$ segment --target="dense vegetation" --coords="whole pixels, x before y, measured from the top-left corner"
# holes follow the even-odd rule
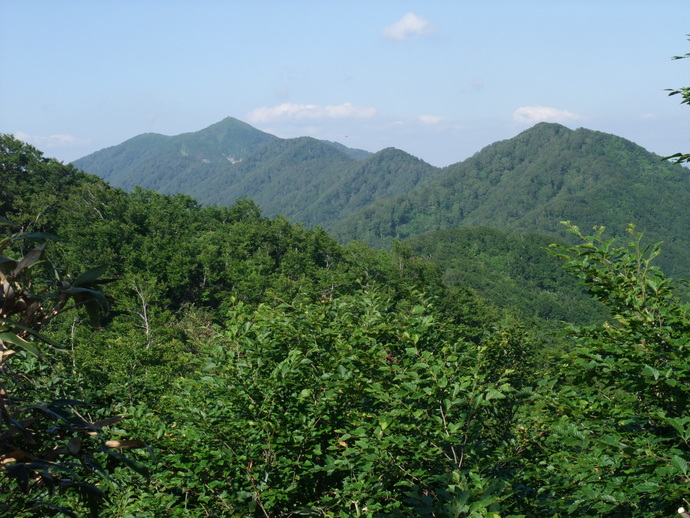
[[[571,130],[554,123],[540,123],[509,140],[492,144],[468,160],[448,167],[442,175],[408,193],[376,202],[331,228],[342,239],[357,238],[375,245],[390,243],[392,239],[403,239],[429,231],[454,228],[460,226],[487,226],[503,230],[538,233],[565,238],[559,222],[563,220],[576,221],[583,229],[605,224],[617,235],[621,235],[628,224],[634,221],[651,242],[664,241],[667,254],[662,265],[679,276],[688,276],[689,250],[679,238],[690,223],[685,207],[690,188],[687,170],[679,165],[662,162],[659,157],[622,138],[585,129]]]
[[[2,352],[2,515],[203,516],[621,516],[668,515],[684,501],[689,457],[685,350],[690,321],[671,284],[650,262],[659,251],[645,250],[635,229],[630,229],[631,247],[618,247],[600,232],[590,238],[569,227],[581,244],[554,248],[609,312],[586,306],[569,278],[540,252],[548,242],[536,235],[517,237],[488,229],[463,229],[419,238],[385,252],[355,242],[345,247],[323,232],[265,216],[247,199],[225,208],[204,207],[185,195],[168,196],[140,189],[128,194],[7,136],[2,136],[3,221],[7,230],[0,270],[3,277]],[[542,300],[520,307],[516,283],[538,294],[559,293],[576,301],[582,311]],[[545,318],[575,321],[563,339],[546,335]],[[470,289],[465,281],[485,277],[491,267],[501,275]],[[416,252],[436,260],[441,268],[419,257]],[[468,261],[454,261],[459,248]],[[496,299],[500,307],[475,293]]]
[[[454,229],[428,232],[408,239],[404,242],[415,253],[441,268],[444,282],[450,286],[469,286],[482,297],[501,307],[509,308],[524,319],[534,318],[558,328],[564,322],[588,324],[603,320],[606,313],[605,307],[592,301],[575,277],[564,270],[560,260],[547,252],[556,239],[545,235],[530,233],[511,233],[487,227],[459,227]]]
[[[138,188],[129,193],[42,154],[8,135],[0,135],[0,408],[0,516],[149,516],[441,516],[448,517],[669,516],[687,501],[690,428],[687,352],[690,316],[684,293],[653,264],[660,252],[631,224],[623,246],[598,226],[590,237],[568,222],[563,227],[573,239],[551,245],[543,235],[467,227],[422,233],[440,212],[424,209],[436,187],[417,178],[410,200],[424,192],[431,196],[397,223],[415,228],[416,238],[379,251],[357,241],[343,246],[323,231],[264,216],[256,203],[245,198],[228,207],[205,207],[186,195],[167,195]],[[617,156],[635,174],[624,181],[644,187],[645,177],[657,173],[644,156],[619,139],[589,139],[592,134],[544,124],[521,136],[523,143],[535,140],[550,153],[523,155],[500,143],[489,154],[523,175],[508,182],[495,161],[461,170],[462,186],[488,198],[491,185],[500,201],[504,185],[528,182],[512,194],[518,205],[529,200],[561,210],[576,181],[587,187],[591,179],[570,172],[543,184],[536,170],[552,171],[558,160],[550,157],[558,133],[592,151],[608,147],[592,176],[615,176],[606,157]],[[388,162],[391,175],[409,159],[395,150],[371,158]],[[323,144],[307,139],[284,151],[308,153]],[[465,201],[467,221],[481,222],[482,207]],[[681,185],[677,169],[668,168],[661,179]],[[579,278],[593,300],[587,303],[572,276]],[[622,189],[620,204],[628,208],[630,190]],[[507,225],[515,213],[498,213]],[[386,197],[384,184],[371,189]]]
[[[172,137],[146,134],[76,161],[76,165],[109,181],[116,186],[131,190],[137,185],[169,194],[184,193],[205,204],[229,205],[242,198],[251,198],[267,216],[282,215],[309,225],[319,225],[344,242],[355,238],[374,246],[391,246],[394,240],[403,240],[431,231],[482,226],[505,231],[547,235],[554,239],[566,239],[560,220],[576,221],[583,229],[605,224],[617,236],[633,221],[652,243],[663,241],[666,253],[660,258],[662,267],[676,277],[689,277],[690,251],[680,237],[690,224],[685,207],[690,188],[687,172],[682,166],[661,161],[659,157],[620,137],[581,128],[574,131],[553,123],[540,123],[513,138],[487,147],[468,160],[443,168],[436,168],[400,150],[389,148],[372,155],[313,138],[278,139],[234,119],[228,118],[201,131]]]
[[[232,205],[236,199],[250,198],[269,216],[282,215],[301,222],[326,228],[378,199],[401,194],[440,174],[440,170],[402,151],[390,148],[374,154],[346,147],[341,144],[309,138],[281,139],[255,129],[237,119],[228,118],[198,132],[169,137],[153,134],[140,135],[119,145],[99,151],[74,162],[77,167],[106,179],[113,185],[130,191],[138,186],[169,194],[184,193],[205,204]]]

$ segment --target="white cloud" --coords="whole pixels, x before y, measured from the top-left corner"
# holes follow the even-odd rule
[[[376,115],[376,109],[371,107],[361,107],[348,102],[338,105],[325,105],[284,103],[273,107],[261,107],[254,110],[247,115],[248,122],[253,123],[264,123],[277,120],[332,119],[359,118],[370,118]]]
[[[19,131],[14,133],[15,138],[28,143],[40,149],[73,147],[83,145],[88,143],[88,140],[79,138],[68,134],[57,134],[48,136],[36,135],[30,135],[21,131]]]
[[[431,115],[421,115],[420,117],[419,115],[419,120],[422,124],[429,125],[435,125],[440,123],[444,121],[445,120],[443,117]]]
[[[396,22],[394,24],[383,29],[383,36],[388,39],[399,40],[403,40],[413,36],[419,36],[431,33],[433,29],[431,25],[428,21],[412,12],[409,12]]]
[[[518,123],[531,124],[544,121],[565,123],[565,122],[578,120],[582,118],[580,115],[564,110],[560,110],[556,108],[543,106],[526,106],[518,108],[513,114],[513,117]]]

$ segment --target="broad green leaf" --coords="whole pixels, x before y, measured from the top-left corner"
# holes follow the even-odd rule
[[[688,469],[688,464],[686,460],[679,456],[674,455],[671,460],[671,465],[684,475],[687,475]]]
[[[82,287],[93,283],[98,280],[104,274],[107,269],[107,265],[102,265],[87,271],[78,276],[76,280],[74,281],[73,286],[78,287]]]
[[[40,357],[40,351],[36,345],[30,342],[24,340],[11,332],[0,332],[0,342],[10,343],[25,350],[36,357]]]
[[[53,347],[55,349],[62,352],[66,352],[65,350],[59,349],[59,345],[44,335],[26,326],[22,325],[16,323],[11,320],[0,317],[0,324],[4,324],[9,328],[18,328],[23,330],[29,333],[36,338],[42,342]]]
[[[656,482],[650,481],[646,481],[634,487],[637,492],[651,492],[656,491],[660,489],[660,484]]]
[[[656,369],[648,365],[645,365],[642,372],[644,376],[653,376],[655,380],[659,380],[660,372]]]
[[[500,391],[493,388],[489,388],[485,395],[485,400],[490,401],[488,400],[495,399],[503,399],[506,397],[504,393]]]

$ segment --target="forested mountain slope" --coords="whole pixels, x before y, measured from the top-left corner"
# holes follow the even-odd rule
[[[620,137],[585,129],[572,130],[554,123],[540,123],[509,140],[494,143],[467,160],[440,170],[402,151],[391,148],[370,154],[334,143],[309,138],[281,139],[260,131],[236,119],[228,118],[203,130],[171,137],[147,133],[74,162],[77,166],[128,190],[138,185],[165,193],[186,193],[201,202],[227,206],[242,198],[252,198],[267,216],[281,214],[293,220],[322,226],[343,240],[358,239],[379,246],[429,231],[465,226],[482,226],[563,237],[560,220],[571,220],[582,228],[605,224],[617,235],[632,221],[645,232],[650,241],[665,241],[664,267],[675,275],[690,275],[690,247],[679,240],[689,222],[685,208],[690,195],[690,183],[686,168],[663,162],[657,156]]]
[[[260,147],[278,138],[258,130],[236,119],[229,117],[200,131],[171,136],[149,133],[136,136],[120,144],[96,152],[75,161],[74,166],[105,179],[115,186],[130,190],[137,186],[159,190],[165,193],[183,192],[196,181],[203,180],[207,173],[210,164],[230,164],[244,159]]]
[[[447,167],[442,176],[394,198],[380,200],[331,228],[343,240],[362,239],[371,244],[386,245],[393,239],[403,239],[429,231],[464,226],[487,226],[499,229],[564,236],[560,220],[570,220],[584,229],[603,224],[619,235],[631,221],[645,232],[650,241],[665,241],[666,265],[676,272],[690,273],[690,247],[681,238],[690,224],[687,206],[690,195],[690,176],[684,167],[660,161],[659,157],[620,137],[585,129],[571,130],[558,124],[541,123],[511,139],[490,145],[467,160]]]
[[[548,252],[556,238],[539,234],[502,231],[488,227],[458,227],[453,229],[427,232],[407,239],[404,243],[417,255],[439,266],[443,272],[444,282],[451,286],[470,286],[476,293],[501,307],[508,308],[525,317],[535,318],[556,324],[563,322],[588,323],[600,320],[605,316],[604,307],[593,302],[573,276],[564,271],[562,261]]]
[[[242,198],[252,198],[268,216],[280,214],[312,225],[329,226],[378,199],[406,192],[418,184],[438,175],[440,170],[402,151],[389,148],[374,154],[344,146],[338,143],[309,138],[279,139],[232,118],[226,119],[198,132],[169,137],[153,134],[140,135],[119,145],[99,151],[74,162],[75,166],[105,179],[115,186],[130,190],[136,186],[153,189],[167,194],[184,193],[206,204],[229,205]]]

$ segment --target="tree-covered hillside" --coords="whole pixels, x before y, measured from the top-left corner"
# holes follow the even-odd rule
[[[204,177],[209,164],[229,164],[240,161],[264,145],[277,139],[277,137],[258,130],[236,119],[229,117],[198,132],[181,134],[173,137],[150,133],[137,136],[119,145],[104,149],[75,161],[77,167],[105,179],[115,186],[130,190],[137,186],[158,189],[164,193],[186,192],[180,187],[188,187]]]
[[[390,246],[393,239],[403,239],[430,231],[466,226],[485,226],[508,231],[530,232],[564,238],[560,220],[576,221],[583,229],[604,224],[619,236],[630,221],[646,232],[649,242],[664,241],[667,253],[661,264],[677,276],[689,275],[690,251],[677,237],[687,225],[684,207],[690,188],[687,172],[680,165],[661,162],[659,157],[620,137],[585,129],[571,130],[557,124],[541,123],[511,139],[488,146],[469,159],[440,170],[400,150],[386,149],[372,155],[331,142],[308,138],[280,139],[230,117],[201,131],[170,137],[148,133],[76,161],[78,166],[130,191],[136,184],[168,194],[184,193],[205,204],[229,205],[242,198],[252,198],[267,216],[281,215],[313,226],[320,225],[344,241],[357,238],[376,246]]]
[[[166,451],[159,467],[152,466],[159,488],[168,487],[157,495],[153,487],[133,498],[139,508],[154,515],[177,507],[179,482],[169,478],[170,470],[188,469],[187,456],[219,452],[208,434],[213,423],[203,415],[184,422],[197,429],[184,446],[178,442],[162,445],[160,431],[175,428],[179,416],[202,409],[170,398],[179,393],[178,382],[201,397],[206,393],[193,388],[215,354],[216,333],[245,319],[235,313],[265,313],[279,334],[264,345],[276,346],[277,358],[295,348],[297,338],[322,348],[331,339],[334,347],[352,347],[346,342],[361,318],[372,319],[371,337],[381,344],[367,353],[376,356],[394,346],[386,318],[378,322],[376,314],[388,314],[415,344],[418,338],[411,324],[429,328],[424,311],[476,348],[488,339],[486,333],[497,326],[520,337],[523,332],[495,308],[462,289],[449,289],[443,283],[438,269],[403,250],[390,252],[373,250],[358,244],[343,247],[321,230],[311,230],[279,218],[269,219],[248,199],[226,208],[206,208],[184,195],[168,196],[140,189],[130,193],[111,187],[98,178],[43,157],[36,149],[3,135],[1,168],[4,185],[2,222],[15,231],[0,266],[10,280],[22,262],[10,259],[28,249],[20,244],[56,236],[47,246],[61,277],[93,270],[116,281],[109,286],[110,309],[96,332],[88,328],[88,314],[77,311],[57,316],[48,329],[51,345],[58,342],[70,352],[42,348],[51,362],[50,366],[30,359],[35,348],[27,346],[2,368],[13,376],[2,387],[6,394],[20,392],[53,409],[57,392],[70,401],[86,400],[99,406],[90,413],[93,422],[112,413],[128,415],[130,424],[110,431],[117,437],[132,433]],[[98,446],[100,453],[73,477],[82,477],[76,486],[68,480],[72,446],[40,466],[30,456],[20,457],[16,470],[2,473],[11,480],[1,512],[19,517],[18,510],[34,508],[45,515],[57,501],[81,508],[76,500],[49,497],[50,484],[63,484],[85,497],[84,508],[96,506],[98,473],[104,473],[97,456],[113,454],[105,442]],[[285,342],[285,323],[310,307],[331,313],[333,337],[317,339],[300,332]],[[200,508],[230,505],[237,510],[253,506],[232,492],[229,501],[204,488],[208,480],[187,495]],[[5,401],[2,406],[5,428],[0,433],[11,433],[33,410]],[[82,433],[67,422],[57,438],[40,438],[60,448]],[[9,313],[3,314],[0,342],[17,332]],[[343,359],[318,366],[343,372],[344,361],[359,362],[342,348]],[[24,289],[46,293],[63,288],[47,279],[42,285],[26,285]],[[16,459],[16,448],[29,448],[13,441],[2,451],[3,459]],[[42,479],[23,488],[22,473],[40,473]],[[118,505],[129,506],[113,488],[113,515]],[[35,378],[30,392],[21,386],[21,377]],[[330,427],[319,444],[326,457]],[[389,505],[398,506],[392,478]],[[336,485],[348,480],[344,472],[331,480]],[[8,308],[10,293],[3,284],[4,304]],[[150,471],[130,462],[139,476]],[[289,504],[278,499],[273,505],[275,509]],[[367,412],[368,398],[357,412]],[[209,475],[198,474],[200,483]]]
[[[690,177],[682,166],[662,162],[659,157],[620,137],[584,129],[572,130],[554,123],[541,123],[511,139],[493,144],[465,161],[448,167],[441,176],[405,194],[378,201],[331,228],[343,240],[362,239],[371,244],[380,245],[433,230],[447,229],[460,226],[487,226],[504,230],[538,233],[564,237],[560,221],[571,220],[583,228],[605,225],[619,235],[631,221],[645,232],[650,241],[664,241],[668,256],[664,264],[673,271],[685,275],[690,272],[690,250],[678,240],[690,223],[685,206],[690,195]]]
[[[74,162],[75,166],[105,179],[115,186],[130,190],[138,186],[168,194],[184,193],[205,204],[230,205],[239,199],[252,198],[269,217],[279,214],[311,225],[330,226],[374,201],[407,192],[417,185],[438,175],[440,170],[402,151],[391,148],[373,154],[360,150],[348,148],[338,143],[309,138],[279,139],[232,118],[228,118],[201,131],[170,137],[153,134],[140,135],[119,145],[99,151]]]
[[[406,240],[405,244],[416,254],[441,268],[444,282],[451,286],[469,286],[477,293],[501,307],[509,308],[526,318],[536,318],[558,326],[565,322],[582,324],[600,321],[605,317],[604,307],[593,303],[591,299],[575,277],[564,271],[561,261],[549,252],[555,240],[548,236],[531,233],[524,234],[507,232],[487,227],[459,227],[454,229],[427,232]]]
[[[4,134],[0,140],[0,173],[4,188],[0,202],[0,468],[0,516],[207,517],[266,516],[422,516],[511,518],[553,516],[671,516],[686,498],[688,469],[687,350],[690,317],[671,283],[652,263],[659,251],[640,245],[641,236],[630,227],[627,246],[620,246],[601,231],[590,237],[571,226],[577,244],[552,249],[608,311],[606,321],[562,327],[567,337],[547,337],[538,317],[510,309],[519,303],[518,285],[540,295],[574,287],[541,252],[545,238],[528,234],[518,237],[488,229],[463,229],[428,235],[378,251],[358,242],[342,245],[323,231],[267,216],[249,199],[224,207],[205,207],[187,195],[167,195],[144,189],[121,191]],[[569,308],[557,307],[551,318],[570,318]],[[501,309],[476,292],[507,300]],[[467,285],[494,272],[494,282]],[[446,271],[422,258],[415,251],[435,259]],[[398,153],[378,157],[395,161]]]

